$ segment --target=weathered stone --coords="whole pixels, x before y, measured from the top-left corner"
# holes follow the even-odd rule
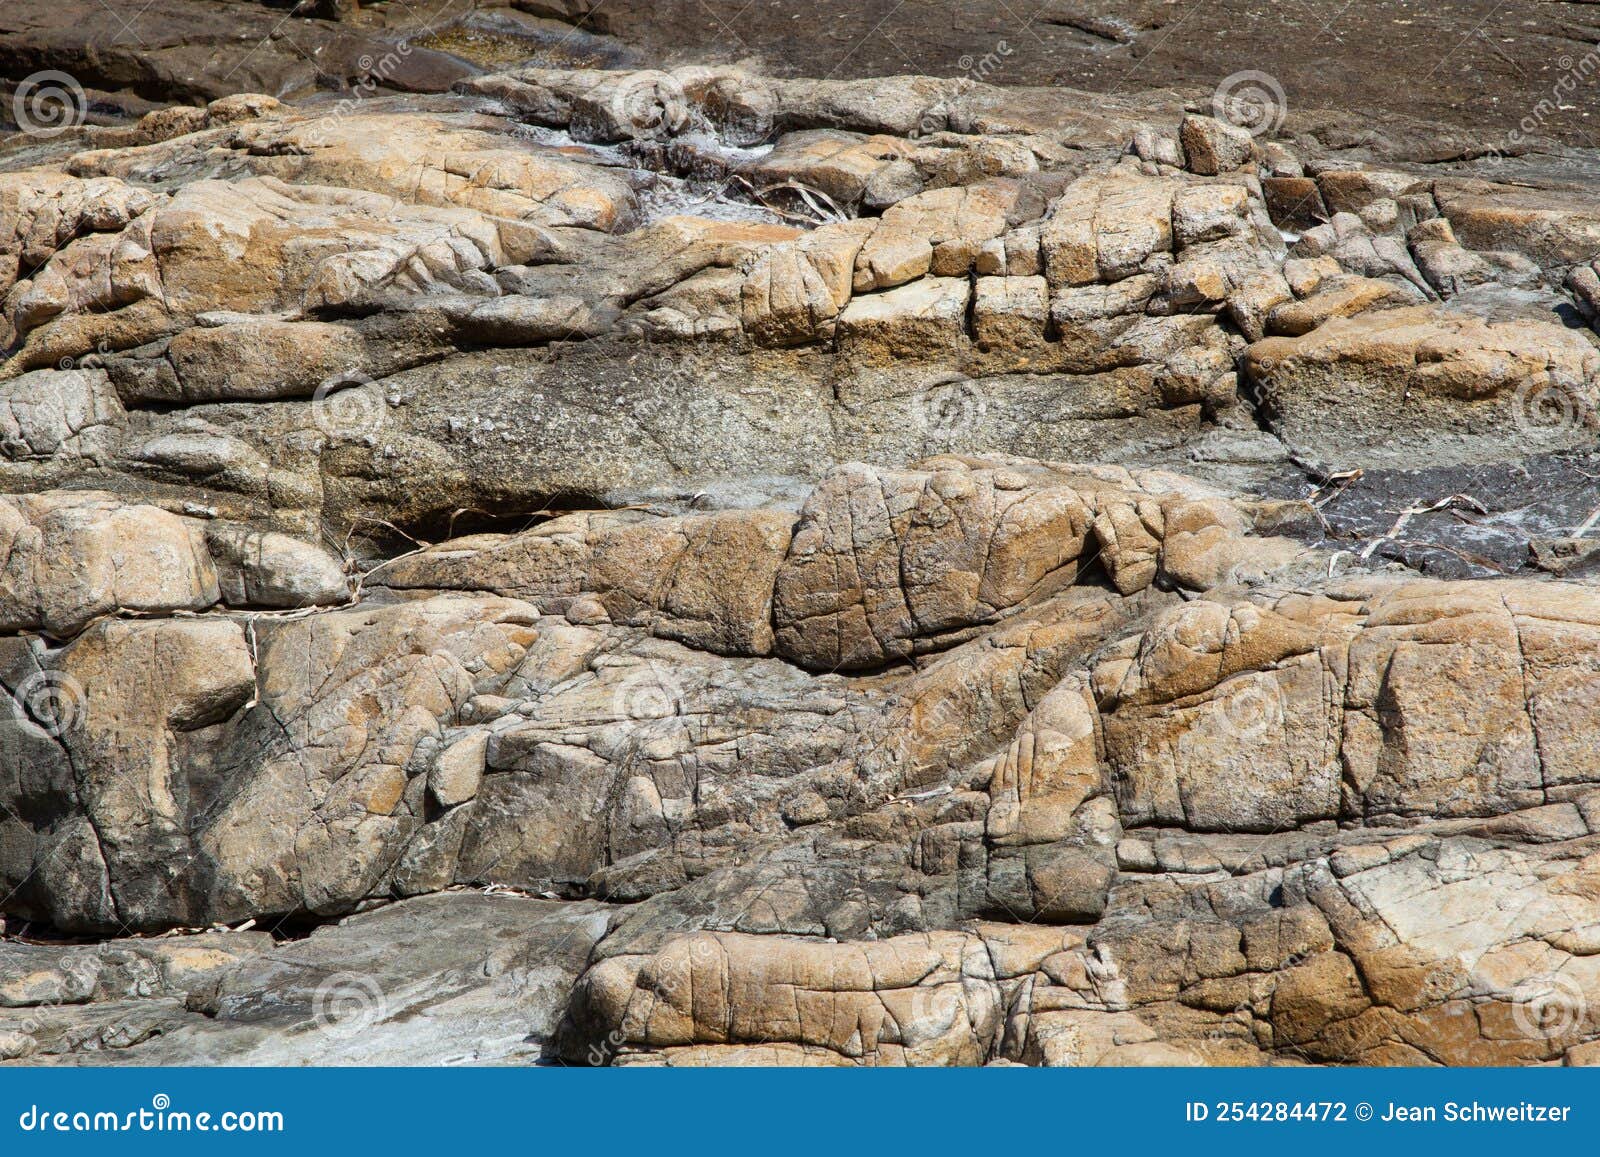
[[[211,525],[206,532],[207,545],[217,570],[221,600],[229,605],[298,608],[342,603],[349,598],[349,584],[341,564],[325,551],[284,534],[254,531],[236,526]]]
[[[1190,115],[1184,118],[1180,130],[1180,137],[1188,168],[1199,175],[1212,176],[1240,168],[1250,159],[1253,151],[1253,141],[1249,132],[1234,125],[1208,117]]]
[[[1586,1064],[1597,1042],[1600,620],[1589,571],[1598,302],[1592,197],[1554,184],[1593,162],[1584,149],[1512,159],[1502,185],[1471,179],[1483,142],[1297,106],[1258,136],[1156,96],[1106,97],[940,77],[774,78],[731,67],[636,68],[580,32],[562,48],[613,66],[475,72],[452,57],[398,53],[386,93],[301,102],[304,67],[261,49],[273,92],[150,110],[133,88],[182,84],[191,103],[216,88],[214,21],[154,46],[140,72],[116,45],[96,57],[92,108],[148,115],[9,148],[0,169],[0,913],[68,935],[0,943],[0,1059],[50,1063],[1107,1064]],[[318,83],[350,79],[347,51],[412,15],[317,8]],[[529,25],[501,10],[443,30],[464,53],[490,53]],[[632,20],[587,3],[541,6],[570,19]]]
[[[1269,398],[1283,434],[1300,444],[1336,441],[1346,461],[1399,464],[1414,461],[1414,447],[1427,430],[1441,431],[1434,453],[1449,461],[1491,460],[1507,436],[1515,436],[1524,448],[1569,447],[1590,442],[1600,360],[1593,342],[1578,333],[1541,322],[1520,319],[1494,323],[1428,306],[1368,312],[1327,322],[1303,336],[1269,338],[1250,347],[1245,360],[1246,373]]]
[[[154,612],[204,609],[219,600],[218,577],[199,525],[154,507],[124,505],[109,496],[86,492],[52,492],[0,500],[0,557],[6,559],[0,577],[0,629],[40,631],[61,637],[75,634],[96,617],[121,611]]]

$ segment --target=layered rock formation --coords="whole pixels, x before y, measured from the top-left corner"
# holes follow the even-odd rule
[[[450,76],[451,93],[296,104],[242,93],[0,150],[0,686],[0,909],[17,938],[0,941],[0,1056],[43,1062],[533,1061],[694,1064],[1585,1063],[1600,1035],[1600,607],[1585,569],[1599,499],[1586,472],[1600,382],[1598,201],[1520,170],[1467,172],[1289,133],[1274,141],[1154,97],[1114,100],[923,77],[782,81],[735,70],[517,69]],[[1561,476],[1561,502],[1538,514],[1540,480]]]

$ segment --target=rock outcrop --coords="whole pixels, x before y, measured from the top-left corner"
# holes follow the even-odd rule
[[[143,84],[198,101],[0,151],[0,905],[0,1058],[38,1063],[1107,1064],[1584,1064],[1600,1052],[1600,597],[1589,574],[1600,363],[1597,201],[1535,178],[1334,147],[1310,131],[1271,139],[1156,96],[1115,99],[935,78],[775,79],[730,68],[488,68],[420,47],[375,95],[301,102],[310,79],[273,46],[253,96],[186,69],[205,28],[152,54]],[[374,23],[327,20],[328,71],[381,34]],[[95,79],[129,85],[131,62],[110,53]]]

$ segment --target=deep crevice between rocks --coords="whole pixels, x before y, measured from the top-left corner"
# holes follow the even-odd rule
[[[487,534],[514,535],[570,513],[613,510],[614,506],[596,495],[581,493],[559,493],[514,504],[516,509],[506,509],[495,503],[459,507],[447,506],[432,508],[416,515],[385,520],[366,520],[364,535],[369,546],[377,552],[376,561],[385,561],[414,551],[421,546],[430,546],[469,536]]]

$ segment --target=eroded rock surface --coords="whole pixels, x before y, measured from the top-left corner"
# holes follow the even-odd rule
[[[0,904],[0,1058],[39,1063],[557,1062],[579,1064],[1579,1064],[1598,1055],[1600,1014],[1600,597],[1589,576],[1600,497],[1590,466],[1600,385],[1600,201],[1524,169],[1478,171],[1287,128],[1271,140],[1157,96],[1116,98],[925,77],[807,80],[718,68],[463,67],[455,54],[409,57],[382,92],[318,103],[276,45],[261,60],[264,94],[227,93],[203,70],[183,105],[0,152]],[[209,34],[201,26],[151,55],[163,92]],[[385,27],[330,19],[328,71]]]

